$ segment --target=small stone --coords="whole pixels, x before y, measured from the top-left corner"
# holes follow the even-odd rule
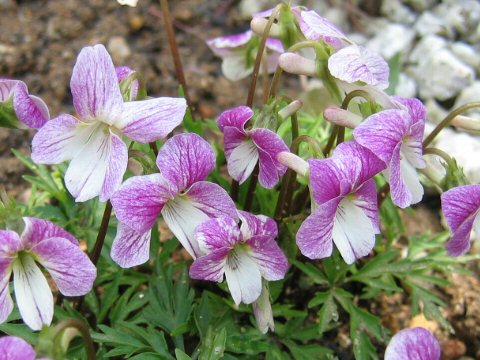
[[[480,99],[480,81],[477,80],[467,87],[462,90],[460,94],[457,98],[455,102],[454,108],[464,105],[471,102],[478,102]],[[468,111],[463,114],[469,116],[476,118],[480,121],[480,108],[476,108]]]
[[[139,15],[132,15],[128,20],[129,27],[132,32],[136,32],[140,30],[144,27],[145,23],[145,19],[143,16]]]
[[[413,63],[417,63],[427,58],[433,57],[435,53],[442,49],[446,47],[448,43],[444,38],[436,35],[429,35],[424,37],[416,44],[409,57],[409,62]]]
[[[383,1],[381,7],[381,14],[394,22],[405,24],[411,24],[415,21],[416,17],[415,13],[414,13],[406,6],[399,0],[389,0],[387,1]]]
[[[480,57],[475,49],[470,45],[466,43],[462,42],[455,42],[450,45],[452,52],[460,59],[467,64],[475,68],[477,72],[480,72]]]
[[[428,330],[433,333],[438,329],[438,325],[437,322],[430,320],[426,319],[424,315],[423,314],[419,314],[411,319],[409,325],[410,328],[418,327],[422,327]]]
[[[453,32],[452,28],[445,23],[441,17],[427,11],[422,14],[418,19],[414,27],[414,28],[418,35],[422,37],[430,35],[443,35],[449,38],[453,38]]]
[[[439,105],[435,99],[431,98],[428,98],[424,103],[427,110],[428,120],[429,122],[433,124],[437,124],[441,122],[447,115],[448,113],[444,108]]]
[[[442,352],[442,359],[447,360],[451,360],[456,359],[460,356],[464,355],[466,352],[466,345],[462,341],[456,340],[451,340],[444,342],[441,344]]]
[[[210,119],[215,117],[215,109],[211,106],[203,103],[198,106],[198,110],[202,118],[210,118]]]
[[[407,53],[410,49],[412,45],[415,33],[412,29],[399,24],[389,24],[379,32],[367,43],[366,47],[373,51],[377,52],[388,60],[398,53]]]
[[[110,38],[108,42],[107,48],[113,59],[115,63],[120,64],[124,63],[126,59],[131,55],[131,51],[129,47],[125,38],[120,36],[115,36]]]
[[[193,19],[194,15],[193,11],[190,7],[186,6],[180,6],[176,8],[175,8],[173,12],[173,15],[175,19],[183,22],[187,22]]]
[[[406,98],[412,98],[416,96],[417,92],[417,85],[414,79],[403,73],[400,73],[398,83],[395,89],[395,95]]]

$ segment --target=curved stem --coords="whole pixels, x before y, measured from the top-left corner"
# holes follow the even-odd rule
[[[341,126],[335,125],[334,125],[331,133],[327,143],[324,149],[323,150],[323,154],[326,156],[330,153],[331,149],[332,149],[338,134],[340,127]]]
[[[96,355],[92,339],[89,332],[89,329],[84,322],[78,319],[69,319],[61,322],[56,325],[53,329],[53,340],[59,336],[65,329],[70,328],[74,328],[78,330],[81,334],[83,338],[84,342],[86,355],[88,360],[96,360]]]
[[[473,103],[468,103],[454,110],[447,115],[436,127],[427,137],[423,142],[423,147],[426,148],[434,139],[441,131],[444,128],[449,125],[452,120],[457,116],[473,108],[480,107],[480,102],[471,102]]]
[[[450,164],[452,162],[452,158],[447,153],[442,150],[437,148],[430,147],[423,150],[424,155],[427,154],[432,154],[440,157],[444,160],[445,160],[447,164]]]
[[[358,89],[357,90],[353,90],[353,91],[347,94],[342,103],[341,108],[345,110],[347,110],[350,102],[352,100],[356,97],[362,97],[367,100],[371,100],[371,98],[369,94],[366,91]]]

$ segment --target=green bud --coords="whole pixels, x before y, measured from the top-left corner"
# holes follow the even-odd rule
[[[464,169],[459,166],[454,158],[450,158],[452,159],[448,162],[441,162],[446,171],[446,174],[440,183],[440,187],[445,191],[458,186],[470,184],[463,170]]]
[[[5,101],[0,102],[0,127],[17,129],[22,128],[26,128],[18,119],[13,107],[13,95]]]

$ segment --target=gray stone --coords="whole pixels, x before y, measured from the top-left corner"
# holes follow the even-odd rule
[[[422,12],[423,11],[431,8],[436,4],[438,3],[438,0],[403,0],[404,3],[411,7],[418,12]]]
[[[476,50],[470,45],[466,43],[462,42],[455,42],[450,45],[450,48],[455,55],[465,63],[473,67],[478,72],[480,72],[480,57]]]
[[[399,80],[397,85],[395,89],[395,95],[406,98],[411,98],[416,96],[417,92],[417,85],[414,79],[403,73],[402,72],[399,76]]]
[[[442,37],[435,35],[428,35],[420,40],[415,46],[409,57],[409,61],[414,63],[418,63],[426,58],[430,58],[437,52],[447,46],[447,41]]]
[[[383,1],[381,7],[381,14],[389,19],[394,22],[405,24],[412,24],[416,18],[416,14],[414,13],[406,6],[399,0],[389,0],[387,1]]]
[[[431,12],[427,11],[422,14],[418,19],[414,27],[418,35],[422,37],[430,35],[442,35],[449,38],[453,38],[453,29],[445,23],[441,16],[439,16]]]
[[[388,25],[379,32],[367,43],[366,47],[380,54],[387,59],[390,59],[398,53],[407,53],[411,49],[415,34],[414,30],[400,24],[393,23]]]
[[[471,102],[480,102],[480,81],[477,80],[467,87],[463,89],[458,97],[455,102],[454,108],[464,105]],[[467,111],[464,115],[470,116],[476,118],[480,121],[480,108],[478,108]]]

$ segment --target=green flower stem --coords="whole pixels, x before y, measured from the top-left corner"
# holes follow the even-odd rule
[[[342,103],[341,107],[343,110],[347,110],[350,102],[356,97],[362,97],[367,100],[371,100],[371,98],[369,94],[366,91],[358,89],[359,90],[354,90],[351,92],[347,94]]]
[[[335,125],[334,125],[331,133],[327,143],[324,149],[323,148],[323,153],[325,156],[329,156],[328,155],[332,149],[335,142],[336,137],[337,138],[340,127],[341,126]]]
[[[259,165],[258,162],[252,173],[249,185],[247,192],[244,208],[244,211],[250,211],[252,206],[255,193],[256,186],[258,181],[259,169]]]
[[[442,158],[448,165],[452,164],[452,158],[445,152],[444,151],[437,148],[429,147],[430,148],[425,148],[423,151],[424,155],[426,154],[430,154],[438,156]]]
[[[471,102],[473,103],[468,103],[454,110],[447,115],[436,127],[427,137],[423,142],[423,148],[426,148],[435,138],[441,131],[444,128],[449,125],[454,118],[459,115],[471,109],[480,107],[480,102]]]
[[[88,326],[82,321],[78,319],[67,319],[57,324],[53,329],[53,336],[52,336],[54,343],[57,337],[61,336],[62,332],[68,328],[73,328],[77,329],[80,333],[82,335],[85,347],[85,352],[88,360],[96,360],[96,354],[91,336],[90,335]]]

